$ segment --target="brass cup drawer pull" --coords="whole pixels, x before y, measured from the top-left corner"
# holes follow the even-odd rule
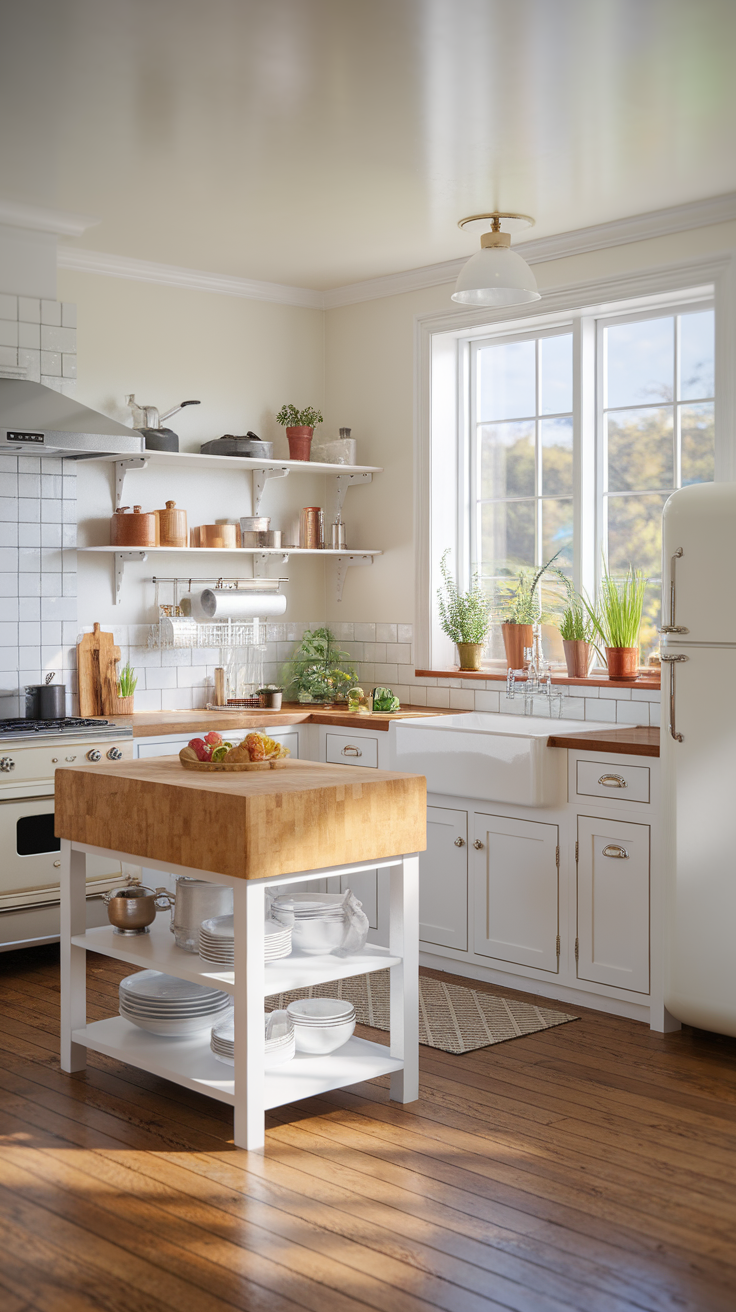
[[[461,837],[458,836],[454,841],[454,845],[459,848],[463,847],[465,844],[465,840]]]
[[[602,855],[609,858],[620,859],[629,859],[629,854],[626,848],[619,844],[613,843],[605,846],[602,850]]]
[[[356,747],[351,745],[349,745],[342,748],[341,754],[344,756],[361,757],[362,755],[362,751]]]
[[[599,785],[607,787],[628,788],[627,782],[622,776],[615,774],[604,774],[597,780]]]

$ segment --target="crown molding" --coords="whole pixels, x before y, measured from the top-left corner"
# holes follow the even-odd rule
[[[58,267],[76,271],[182,288],[305,308],[323,309],[323,293],[316,290],[207,272],[176,266],[151,262],[63,245],[59,245],[57,252]]]
[[[58,266],[70,270],[306,308],[327,309],[413,292],[454,282],[467,257],[378,277],[323,291],[214,273],[109,254],[60,244],[57,249]],[[515,247],[530,264],[542,263],[603,249],[651,239],[736,219],[736,193],[732,193],[551,236],[515,243]],[[0,221],[75,237],[98,221],[48,210],[33,210],[0,202]],[[5,216],[9,210],[28,216],[45,216],[42,221],[23,223]],[[77,228],[58,226],[62,221]],[[56,227],[49,225],[55,217]]]
[[[56,236],[79,237],[88,229],[98,224],[100,220],[94,217],[41,207],[0,200],[0,224],[51,234]]]

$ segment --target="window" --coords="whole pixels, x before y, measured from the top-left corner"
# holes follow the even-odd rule
[[[684,485],[714,479],[714,309],[702,300],[671,306],[583,316],[576,328],[569,320],[534,331],[494,329],[493,335],[466,338],[465,399],[466,460],[461,457],[458,490],[458,558],[467,576],[477,570],[492,598],[521,566],[539,566],[557,555],[556,564],[578,586],[594,593],[605,557],[613,575],[624,573],[630,563],[648,578],[642,639],[643,656],[658,645],[662,506],[672,491]],[[500,635],[495,634],[488,654],[501,656]],[[580,398],[588,394],[596,401],[584,414]]]

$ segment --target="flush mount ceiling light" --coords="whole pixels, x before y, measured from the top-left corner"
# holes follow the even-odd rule
[[[534,220],[527,216],[495,211],[487,214],[475,215],[460,220],[458,225],[461,229],[483,227],[491,220],[491,230],[481,234],[481,250],[471,257],[461,270],[451,299],[461,304],[473,306],[502,307],[531,302],[540,298],[534,275],[525,261],[510,249],[510,232],[501,232],[501,220],[512,230],[533,226]]]

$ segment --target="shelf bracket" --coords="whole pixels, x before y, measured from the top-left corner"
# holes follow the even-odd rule
[[[124,488],[126,473],[130,470],[147,468],[148,460],[144,455],[140,457],[133,457],[115,462],[115,507],[116,511],[123,503]]]
[[[336,490],[334,508],[334,518],[341,514],[345,496],[349,487],[370,483],[372,480],[372,474],[364,472],[363,473],[343,474],[338,474],[336,478]]]
[[[287,477],[290,471],[287,467],[275,468],[259,468],[257,467],[252,470],[253,476],[253,515],[258,515],[260,512],[261,502],[264,492],[266,484],[269,479]]]
[[[120,604],[125,563],[129,561],[142,563],[147,560],[147,551],[122,551],[115,553],[114,557],[115,567],[115,589],[114,604]]]
[[[337,570],[336,573],[336,599],[339,603],[342,599],[343,589],[347,571],[350,567],[357,566],[367,566],[373,564],[373,556],[358,553],[352,554],[339,555],[336,559]]]
[[[256,578],[264,578],[268,576],[267,569],[269,560],[274,558],[274,552],[261,552],[253,555],[253,576]],[[282,565],[287,565],[289,558],[289,553],[283,553],[280,558]]]

